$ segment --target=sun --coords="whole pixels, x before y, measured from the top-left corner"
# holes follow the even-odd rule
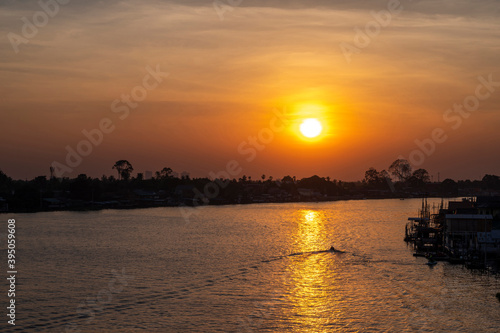
[[[309,118],[304,120],[300,126],[300,131],[305,137],[310,138],[315,138],[321,134],[323,130],[323,127],[320,121],[315,118]]]

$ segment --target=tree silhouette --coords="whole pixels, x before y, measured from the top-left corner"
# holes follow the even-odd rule
[[[443,192],[448,193],[457,193],[458,191],[458,184],[454,180],[447,178],[441,184],[441,188]]]
[[[12,182],[12,179],[5,174],[1,169],[0,172],[0,193],[4,192],[8,192],[8,190]],[[0,196],[2,196],[1,193]]]
[[[161,171],[162,172],[157,173],[157,176],[159,176],[159,178],[164,179],[168,178],[172,175],[173,171],[172,169],[168,167],[164,167]]]
[[[430,182],[430,177],[428,171],[424,169],[418,169],[413,172],[412,176],[407,179],[407,183],[411,186],[415,188],[424,188],[426,183]]]
[[[389,172],[384,169],[385,170],[382,170],[379,174],[380,178],[381,176],[382,181],[387,183],[392,182],[392,180],[390,176]]]
[[[484,185],[485,188],[494,189],[499,189],[500,187],[500,178],[499,176],[486,174],[482,179],[482,181]]]
[[[408,180],[411,177],[412,173],[412,168],[410,164],[407,160],[403,159],[399,159],[395,161],[394,161],[389,168],[389,172],[393,175],[397,177],[401,182]]]
[[[11,180],[1,169],[0,171],[0,183],[9,182],[7,181]]]
[[[126,160],[118,160],[114,165],[112,169],[116,169],[118,173],[119,179],[128,180],[130,177],[132,171],[134,170],[131,164]]]
[[[380,184],[380,179],[381,175],[380,174],[375,168],[371,167],[365,172],[365,176],[364,181],[369,185],[377,185],[379,182]]]
[[[325,188],[326,180],[316,175],[313,176],[308,178],[304,178],[299,181],[298,186],[304,188],[312,189],[314,190],[321,191]]]
[[[427,170],[425,169],[418,169],[414,171],[412,177],[414,177],[418,180],[424,183],[428,183],[430,180],[430,176]]]

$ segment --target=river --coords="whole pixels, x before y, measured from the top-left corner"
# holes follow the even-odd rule
[[[1,331],[47,332],[500,332],[500,303],[495,295],[500,289],[500,278],[441,262],[429,268],[424,258],[415,258],[403,239],[406,219],[417,214],[420,199],[405,200],[369,200],[314,203],[266,204],[197,208],[191,219],[186,222],[179,207],[132,210],[108,210],[93,212],[54,212],[30,214],[3,214],[1,246],[5,273],[7,252],[6,240],[7,218],[16,219],[17,253],[16,327],[8,327],[6,315]],[[324,252],[332,245],[346,253]],[[3,305],[8,306],[7,292],[2,292]]]

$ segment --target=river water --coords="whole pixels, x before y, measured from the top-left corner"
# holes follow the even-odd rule
[[[9,327],[5,315],[0,331],[48,332],[500,332],[500,303],[494,295],[500,291],[500,278],[441,262],[434,267],[428,267],[424,258],[415,258],[403,239],[407,217],[416,215],[421,200],[371,200],[318,203],[268,204],[198,208],[187,222],[179,208],[162,208],[138,210],[109,210],[94,212],[60,212],[2,215],[2,270],[6,276],[6,234],[8,218],[16,218],[17,254],[16,327]],[[346,253],[323,252],[332,245]],[[7,285],[5,281],[2,302],[7,307]]]

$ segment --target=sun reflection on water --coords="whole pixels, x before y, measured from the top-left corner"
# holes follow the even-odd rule
[[[324,214],[325,213],[311,210],[302,210],[298,212],[296,220],[297,222],[297,228],[294,234],[294,246],[298,252],[315,251],[322,249],[327,241],[327,236],[325,233],[324,218]]]
[[[290,260],[287,268],[288,274],[288,279],[286,283],[286,294],[288,298],[285,315],[293,322],[295,327],[301,327],[300,332],[324,332],[331,331],[341,311],[335,295],[337,268],[337,258],[335,254],[324,251],[330,243],[328,240],[329,236],[326,231],[325,224],[325,215],[322,211],[302,210],[297,213],[297,225],[294,235],[294,247],[303,254],[295,256]],[[291,331],[296,331],[293,327]]]

